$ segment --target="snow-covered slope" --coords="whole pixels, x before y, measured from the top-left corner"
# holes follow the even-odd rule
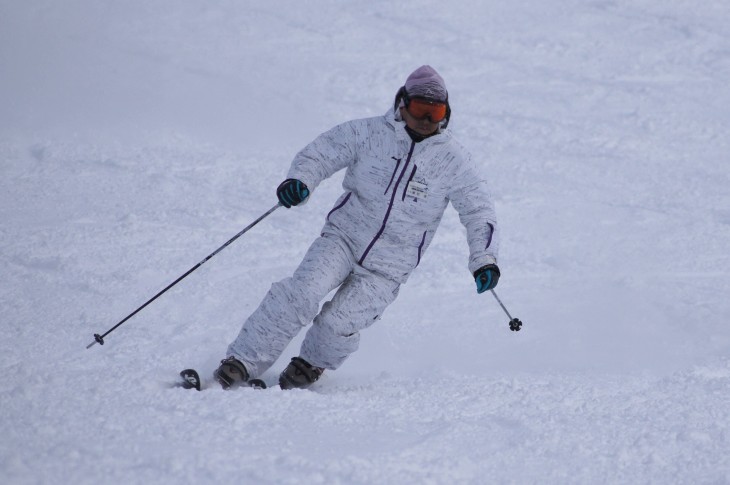
[[[165,1],[127,2],[0,0],[0,360],[4,381],[0,394],[0,482],[15,483],[730,483],[730,177],[729,148],[730,8],[726,1],[488,1],[316,2]],[[448,83],[454,112],[452,128],[489,171],[503,231],[499,293],[511,313],[525,321],[523,332],[509,332],[504,314],[490,295],[477,295],[467,270],[466,237],[452,208],[425,259],[378,324],[364,333],[360,352],[308,391],[253,390],[192,392],[170,387],[180,369],[193,366],[209,376],[244,320],[273,282],[292,273],[339,193],[340,175],[323,184],[305,207],[278,211],[108,337],[106,346],[84,347],[274,204],[274,191],[296,150],[338,121],[384,113],[408,73],[425,62],[440,70]],[[299,347],[297,339],[266,378],[270,381]]]

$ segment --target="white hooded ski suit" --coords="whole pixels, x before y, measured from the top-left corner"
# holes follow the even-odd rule
[[[483,266],[496,262],[498,247],[498,229],[493,205],[486,181],[469,154],[446,129],[416,144],[405,130],[405,124],[390,111],[386,115],[343,123],[321,135],[295,156],[287,177],[302,180],[312,192],[325,179],[341,169],[347,169],[343,184],[344,191],[327,216],[321,237],[315,240],[294,275],[274,284],[258,308],[246,321],[237,338],[228,348],[228,353],[243,362],[252,377],[259,376],[274,363],[294,336],[314,319],[302,345],[300,356],[316,367],[335,369],[359,346],[359,331],[371,325],[397,296],[399,286],[405,282],[426,252],[449,202],[453,205],[466,229],[470,253],[468,266],[471,273]],[[339,287],[335,296],[318,311],[321,300],[332,290]]]

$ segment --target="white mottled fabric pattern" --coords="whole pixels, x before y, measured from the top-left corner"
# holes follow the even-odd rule
[[[400,284],[359,266],[343,240],[326,234],[314,241],[293,276],[273,284],[271,288],[259,306],[244,324],[238,336],[229,346],[227,355],[233,355],[244,364],[252,378],[259,376],[273,364],[295,336],[314,319],[302,345],[301,357],[317,367],[336,369],[359,345],[359,331],[369,326],[377,320],[388,305],[396,298]],[[317,315],[320,301],[332,290],[339,287],[333,299],[323,305],[321,312]]]
[[[346,241],[358,261],[365,267],[403,283],[426,252],[449,202],[453,205],[466,229],[470,251],[468,267],[470,272],[497,260],[499,233],[493,204],[485,174],[477,166],[470,155],[448,130],[443,130],[436,135],[414,144],[405,130],[405,123],[397,121],[390,110],[386,115],[343,123],[321,135],[296,155],[287,177],[302,180],[313,193],[320,182],[343,168],[347,169],[343,184],[344,192],[328,215],[322,232],[335,234]]]
[[[449,202],[453,205],[466,229],[469,252],[468,268],[470,272],[497,261],[498,229],[494,208],[485,178],[466,150],[445,130],[418,143],[413,142],[405,130],[405,122],[395,120],[393,111],[383,116],[346,122],[322,134],[295,156],[287,177],[302,180],[312,193],[323,180],[342,169],[347,170],[343,183],[344,191],[327,216],[321,237],[315,240],[293,276],[273,284],[261,304],[248,318],[227,351],[245,364],[252,378],[259,376],[271,366],[301,329],[313,322],[302,344],[300,356],[316,367],[335,369],[359,346],[359,332],[378,319],[424,256]],[[335,296],[318,311],[320,302],[336,287]]]

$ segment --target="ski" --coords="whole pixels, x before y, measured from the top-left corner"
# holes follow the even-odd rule
[[[187,389],[193,389],[200,391],[207,388],[209,386],[203,386],[203,383],[199,376],[198,372],[194,369],[185,369],[179,373],[181,380],[178,386]],[[261,379],[252,379],[246,383],[247,385],[241,387],[250,387],[256,389],[265,389],[269,386]]]

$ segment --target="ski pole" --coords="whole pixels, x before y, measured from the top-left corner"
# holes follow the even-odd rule
[[[490,289],[491,292],[503,310],[510,319],[509,326],[511,331],[518,331],[521,329],[522,323],[519,319],[512,317],[494,290],[495,289]]]
[[[105,337],[159,297],[209,260],[269,215],[282,205],[278,203],[255,220],[217,249],[200,262],[191,268],[162,290],[103,334],[94,334],[94,341],[85,347],[88,349],[97,343],[103,346]]]

